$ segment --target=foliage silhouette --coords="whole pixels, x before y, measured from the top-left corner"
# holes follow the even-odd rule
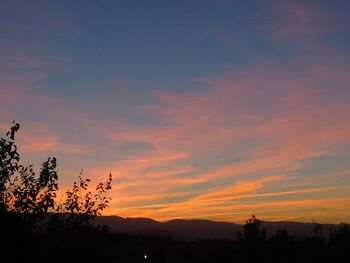
[[[12,200],[11,191],[9,191],[13,184],[11,181],[11,177],[18,171],[20,167],[19,162],[20,158],[17,151],[17,147],[14,142],[15,138],[15,133],[19,130],[20,126],[18,123],[13,122],[13,126],[11,128],[9,132],[7,132],[6,137],[0,139],[0,211],[4,212],[10,207],[8,207]]]
[[[58,189],[57,161],[55,157],[50,157],[43,163],[38,176],[36,174],[32,165],[24,166],[20,163],[20,158],[15,141],[15,136],[21,126],[13,121],[13,125],[7,133],[5,138],[1,138],[0,143],[0,207],[2,212],[12,213],[16,214],[36,225],[32,227],[43,227],[43,220],[52,224],[51,217],[55,217],[53,221],[57,223],[59,218],[63,221],[64,225],[70,229],[82,225],[92,227],[91,221],[95,216],[100,215],[103,210],[108,207],[110,199],[107,195],[111,188],[112,176],[110,173],[106,183],[100,183],[95,187],[95,194],[88,190],[90,179],[82,179],[82,169],[79,176],[79,181],[73,183],[72,190],[67,190],[64,204],[57,204],[55,200],[57,196],[56,192]]]
[[[92,227],[91,220],[96,216],[100,215],[103,210],[108,207],[109,202],[111,198],[107,196],[108,191],[113,187],[111,186],[112,180],[112,173],[109,174],[108,179],[106,183],[100,183],[96,186],[94,195],[88,188],[89,186],[90,179],[82,179],[83,170],[81,170],[79,177],[79,181],[73,183],[72,189],[66,191],[66,198],[64,204],[59,207],[58,210],[66,214],[66,220],[70,223],[66,225],[71,231],[73,227],[74,228],[83,227]]]
[[[317,223],[313,218],[312,221],[313,225],[314,223],[314,237],[319,240],[323,240],[324,238],[324,233],[322,224]]]
[[[246,220],[244,227],[244,239],[250,242],[255,242],[253,243],[264,241],[266,238],[266,229],[261,227],[261,221],[258,219],[257,219],[255,215],[252,215],[252,217],[250,219]]]

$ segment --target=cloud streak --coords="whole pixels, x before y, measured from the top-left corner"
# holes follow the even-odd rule
[[[255,16],[248,29],[255,30],[252,35],[271,49],[284,47],[295,52],[285,57],[262,56],[238,66],[234,63],[220,70],[197,74],[186,87],[156,88],[124,118],[118,118],[116,105],[109,105],[111,114],[107,116],[101,109],[104,103],[93,97],[91,105],[84,104],[81,97],[72,99],[69,88],[79,82],[67,73],[77,62],[56,50],[51,41],[45,42],[37,27],[29,31],[30,40],[24,50],[6,43],[7,53],[0,62],[0,126],[3,131],[14,118],[21,123],[23,128],[18,135],[18,142],[25,159],[40,163],[46,155],[58,155],[62,192],[69,185],[81,168],[86,168],[84,175],[101,182],[112,169],[114,178],[111,207],[105,213],[126,216],[147,216],[162,220],[179,217],[186,218],[206,218],[241,222],[252,213],[269,220],[294,219],[306,221],[315,216],[321,221],[336,222],[348,215],[344,210],[350,203],[348,192],[350,165],[339,160],[350,153],[349,84],[350,60],[342,52],[318,39],[328,31],[322,25],[319,8],[296,1],[276,1],[266,9],[274,15],[269,19]],[[65,30],[79,32],[79,27],[70,22],[46,18],[50,27],[38,27],[55,33],[55,37],[64,35]],[[99,83],[101,99],[111,96],[106,90],[125,85],[119,80],[106,87]],[[81,96],[88,96],[84,85],[91,80],[84,70],[79,77],[87,81],[80,83]],[[221,42],[231,42],[233,35],[221,36],[221,32],[229,32],[230,28],[225,23],[224,30],[218,30]],[[239,46],[251,41],[247,33]],[[43,52],[34,52],[37,46],[46,47]],[[14,29],[13,40],[19,37]],[[256,20],[261,22],[256,31]],[[55,77],[63,81],[54,82]]]
[[[135,173],[126,171],[124,177],[134,181],[136,174],[139,179],[138,184],[151,186],[148,193],[147,187],[135,192],[135,196],[143,196],[146,201],[149,194],[152,201],[140,206],[137,211],[143,215],[163,219],[171,217],[186,216],[185,211],[202,211],[202,206],[193,206],[194,200],[204,198],[203,205],[213,204],[212,211],[233,209],[231,205],[219,203],[223,200],[234,200],[234,191],[243,191],[247,185],[235,185],[243,178],[253,178],[251,182],[260,182],[259,187],[265,193],[259,194],[254,192],[255,188],[248,189],[245,196],[254,198],[292,195],[302,199],[305,193],[317,193],[318,197],[337,188],[317,187],[323,180],[321,175],[299,189],[292,189],[292,185],[304,180],[298,173],[305,173],[318,163],[318,159],[336,154],[342,149],[348,148],[350,142],[348,137],[350,126],[346,119],[350,109],[347,105],[333,104],[332,96],[343,91],[330,90],[329,83],[340,80],[349,81],[343,68],[323,68],[323,72],[333,72],[327,75],[328,84],[323,84],[324,74],[317,74],[317,65],[303,65],[303,73],[294,72],[299,65],[276,66],[266,70],[258,67],[240,76],[227,76],[200,81],[209,88],[204,92],[192,95],[157,92],[153,94],[161,103],[147,107],[146,111],[164,121],[163,126],[122,133],[114,132],[109,137],[137,141],[152,145],[152,151],[136,158],[146,160],[156,152],[160,152],[164,156],[177,152],[184,153],[177,159],[163,157],[162,167],[170,171],[189,161],[188,169],[175,175],[170,172],[159,175],[155,172],[148,173],[146,166]],[[131,216],[135,210],[127,211],[127,207],[135,205],[131,200],[126,199],[125,203],[119,202],[126,208],[120,213]],[[160,205],[168,199],[175,199],[177,190],[180,204]],[[274,173],[280,182],[270,187],[267,178]],[[222,193],[229,193],[227,197],[217,198],[214,191],[219,187]],[[180,192],[182,184],[193,190],[192,194]],[[153,194],[158,191],[152,187],[153,182],[161,184],[158,195]],[[231,212],[224,212],[219,219],[225,219]],[[209,212],[207,216],[220,215],[215,212]],[[297,211],[301,201],[294,204]],[[205,209],[198,214],[206,216]],[[200,166],[201,160],[205,160],[204,167]],[[150,167],[157,167],[158,163],[153,163]],[[308,204],[311,208],[313,200],[309,200]],[[116,162],[115,169],[119,169],[120,165]],[[302,217],[299,210],[296,217]],[[338,169],[348,169],[347,165]],[[207,188],[201,190],[203,183]],[[165,213],[158,213],[164,208]],[[315,207],[320,203],[315,201]]]

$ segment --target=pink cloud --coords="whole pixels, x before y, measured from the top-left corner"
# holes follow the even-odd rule
[[[62,100],[38,93],[32,86],[59,67],[28,55],[16,60],[15,66],[35,68],[38,72],[32,75],[2,78],[0,85],[0,127],[13,119],[20,121],[31,110],[38,114],[31,114],[31,120],[25,124],[19,136],[23,151],[31,156],[35,154],[58,153],[65,161],[62,171],[63,188],[69,185],[73,175],[84,165],[87,169],[87,176],[99,181],[104,179],[111,169],[114,176],[113,202],[107,213],[116,213],[128,216],[150,216],[159,219],[174,217],[205,217],[215,219],[240,221],[244,215],[258,212],[266,218],[302,218],[303,208],[322,209],[322,214],[343,209],[337,202],[344,201],[348,203],[348,198],[333,192],[336,187],[319,187],[326,179],[320,176],[312,180],[297,173],[312,164],[314,158],[335,154],[350,145],[350,124],[348,120],[350,109],[349,104],[339,102],[349,94],[344,87],[350,83],[348,61],[339,57],[289,61],[289,65],[272,61],[266,61],[239,72],[227,72],[219,76],[197,79],[197,84],[204,86],[202,91],[195,93],[187,93],[156,91],[151,95],[159,103],[141,108],[142,114],[160,120],[160,124],[148,127],[110,119]],[[290,37],[314,31],[313,14],[293,2],[284,2],[286,11],[290,13],[290,20],[297,19],[296,25],[289,21],[276,32],[281,37]],[[146,145],[145,149],[129,153],[118,152],[118,147],[125,142]],[[263,202],[258,198],[284,196],[285,200]],[[5,70],[0,72],[0,76],[7,76],[13,65],[4,65]],[[323,194],[330,192],[335,195],[334,200],[324,201]],[[252,199],[246,202],[232,201],[233,197]],[[280,208],[287,205],[296,211],[286,211]],[[342,166],[340,170],[348,170],[350,166]],[[304,200],[305,194],[315,194]],[[299,200],[289,200],[290,195]],[[17,104],[24,108],[18,111]]]
[[[315,24],[315,15],[312,9],[304,4],[299,3],[298,1],[290,0],[284,1],[278,1],[279,8],[281,13],[285,20],[285,24],[281,25],[274,34],[277,37],[287,38],[310,34],[314,33],[319,30]]]
[[[325,48],[327,42],[320,38],[320,37],[332,32],[339,31],[340,28],[344,29],[343,23],[336,20],[338,16],[337,11],[336,11],[320,3],[314,3],[305,1],[293,0],[284,0],[280,1],[272,1],[268,7],[266,12],[256,18],[256,29],[269,41],[280,44],[282,43],[285,47],[291,47],[312,52],[316,50],[320,47]]]
[[[30,94],[12,91],[7,93],[7,99],[23,101],[42,110],[50,105],[48,113],[60,119],[63,115],[68,121],[96,138],[84,147],[83,141],[74,145],[62,143],[67,136],[62,129],[55,130],[52,123],[30,127],[23,130],[22,139],[24,150],[28,152],[62,151],[79,156],[93,150],[102,140],[107,140],[109,144],[117,146],[125,142],[134,142],[146,144],[148,148],[140,152],[128,154],[108,163],[97,166],[88,166],[87,177],[93,176],[97,180],[103,180],[111,169],[115,178],[112,207],[106,212],[129,216],[136,215],[151,216],[160,219],[183,216],[189,218],[197,217],[192,211],[196,210],[199,216],[228,220],[236,220],[243,216],[239,208],[249,207],[229,200],[236,192],[240,198],[251,198],[255,200],[250,206],[250,211],[256,210],[267,218],[300,217],[302,209],[305,205],[301,202],[292,203],[298,212],[278,211],[279,203],[267,202],[266,206],[260,206],[254,203],[259,198],[273,194],[302,196],[306,193],[324,193],[333,189],[313,190],[313,181],[297,187],[295,183],[298,171],[304,168],[316,157],[337,153],[339,148],[349,145],[350,124],[346,120],[350,110],[348,106],[331,103],[328,99],[333,91],[328,89],[328,84],[340,80],[348,82],[347,72],[345,68],[309,66],[302,65],[302,73],[293,71],[299,64],[286,66],[262,67],[259,65],[237,75],[232,73],[217,77],[199,80],[201,84],[207,88],[201,92],[190,94],[155,92],[153,95],[160,103],[143,108],[142,112],[162,120],[160,125],[147,128],[105,119],[100,116],[87,113],[63,101],[34,93]],[[309,207],[315,207],[321,203],[314,197],[305,204]],[[339,209],[332,202],[324,209]],[[64,188],[71,179],[64,174]],[[115,154],[108,148],[105,153],[109,156]],[[202,163],[209,167],[202,167],[194,162]],[[289,184],[293,186],[298,189],[287,189]],[[202,184],[208,184],[205,188],[198,187]],[[317,183],[323,183],[321,176]],[[83,166],[84,158],[80,157]]]
[[[212,201],[213,206],[210,212],[201,207],[195,210],[201,215],[206,215],[210,218],[231,219],[232,213],[227,211],[233,207],[219,202],[209,196],[218,188],[215,184],[221,185],[220,191],[227,192],[237,181],[252,176],[262,184],[258,188],[263,192],[260,197],[267,196],[274,192],[287,196],[292,193],[302,199],[305,193],[317,193],[319,199],[325,193],[332,191],[333,187],[317,189],[316,186],[326,182],[321,175],[312,181],[297,175],[299,171],[312,164],[314,158],[338,153],[340,149],[349,146],[350,123],[346,120],[350,110],[347,104],[332,103],[329,98],[341,96],[341,89],[332,89],[332,84],[341,80],[345,83],[349,83],[345,64],[334,61],[329,66],[307,65],[298,63],[287,65],[259,65],[239,74],[230,74],[200,81],[207,89],[196,94],[186,94],[155,92],[154,95],[161,103],[141,109],[165,121],[163,126],[148,128],[142,128],[125,132],[112,131],[109,137],[116,142],[126,140],[142,142],[152,145],[151,149],[136,156],[131,169],[119,162],[112,164],[114,170],[122,172],[117,174],[126,180],[122,185],[121,199],[135,186],[132,196],[137,197],[143,196],[147,203],[137,208],[133,208],[134,202],[129,197],[119,204],[121,208],[116,203],[108,210],[130,216],[135,212],[161,219],[181,216],[190,218],[196,216],[171,209],[177,204],[159,204],[168,199],[185,198],[188,202],[208,196],[205,203]],[[151,168],[157,168],[161,163],[148,162],[158,152],[163,156],[161,165],[162,173],[146,171]],[[190,163],[184,171],[179,168],[187,160],[205,160],[206,170]],[[269,218],[280,217],[289,213],[284,211],[277,215],[278,204],[271,213],[265,208],[258,211]],[[281,183],[270,185],[263,179],[272,174],[280,177]],[[288,214],[301,218],[302,207],[300,202],[295,204],[296,212]],[[192,193],[179,191],[179,186],[192,186]],[[252,189],[242,196],[257,198],[259,197]],[[307,202],[308,206],[317,209],[315,198]],[[202,183],[209,184],[204,190],[196,187]],[[182,152],[179,159],[170,158],[173,154]],[[232,180],[233,184],[221,183],[228,179]],[[297,186],[298,179],[306,184]],[[153,188],[158,182],[161,187]],[[143,160],[142,165],[135,160]],[[350,167],[338,167],[343,170]],[[172,170],[180,172],[172,174]],[[164,208],[163,213],[157,213]],[[258,209],[257,205],[251,208]],[[194,208],[189,206],[188,211]],[[145,184],[150,186],[141,187]]]

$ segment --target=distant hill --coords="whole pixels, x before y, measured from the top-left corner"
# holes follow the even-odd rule
[[[243,226],[239,224],[224,222],[218,222],[207,220],[186,220],[178,219],[162,222],[147,218],[124,218],[116,216],[100,216],[95,219],[95,223],[101,225],[106,225],[112,233],[126,233],[132,235],[143,235],[152,234],[171,237],[183,240],[208,239],[235,239],[238,232],[243,232]],[[278,229],[286,229],[290,235],[298,237],[309,236],[313,236],[314,232],[314,223],[285,222],[262,222],[262,226],[267,228],[267,236],[269,237],[275,233]],[[325,236],[327,236],[330,228],[335,228],[339,225],[331,224],[323,224],[323,229]]]

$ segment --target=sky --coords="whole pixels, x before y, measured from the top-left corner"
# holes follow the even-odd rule
[[[273,221],[286,220],[329,223],[350,222],[350,15],[350,0],[308,0],[217,0],[137,1],[133,0],[103,1],[78,0],[47,1],[1,0],[0,5],[0,132],[4,135],[14,119],[22,125],[16,141],[24,164],[34,164],[38,170],[48,156],[57,156],[60,194],[70,187],[83,167],[85,176],[96,184],[107,179],[109,172],[113,174],[112,202],[104,214],[128,217],[147,217],[162,221],[178,218],[193,219],[197,218],[242,223],[254,213],[259,219]]]

